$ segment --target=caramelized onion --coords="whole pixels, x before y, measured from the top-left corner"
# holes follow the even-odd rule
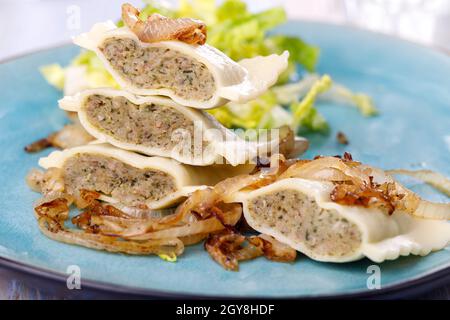
[[[336,157],[321,157],[311,161],[307,160],[300,160],[288,168],[284,173],[280,175],[279,179],[291,178],[291,177],[316,180],[333,181],[351,181],[356,185],[370,182],[369,177],[366,172],[365,172],[358,167],[359,163],[347,160],[340,159]]]
[[[24,147],[24,150],[29,153],[33,153],[41,151],[52,146],[50,139],[51,136],[43,138],[42,138],[29,144]]]
[[[24,148],[27,153],[33,153],[41,151],[47,148],[52,147],[63,149],[84,145],[94,140],[94,138],[87,133],[81,124],[76,123],[66,125],[60,130],[56,132],[52,133],[46,137],[38,140],[28,145]]]
[[[42,192],[42,184],[44,180],[44,172],[40,170],[34,168],[27,174],[26,178],[26,182],[27,184],[33,191],[38,192]]]
[[[237,271],[239,268],[239,261],[250,260],[264,255],[266,257],[271,260],[281,262],[291,262],[295,260],[296,256],[296,250],[286,245],[279,242],[272,237],[265,235],[253,236],[248,238],[231,230],[227,229],[220,232],[210,235],[205,244],[205,248],[212,258],[227,270]]]
[[[371,182],[368,184],[357,185],[351,184],[337,184],[330,195],[331,200],[342,205],[352,205],[368,207],[371,206],[375,206],[382,210],[386,210],[388,214],[392,214],[396,208],[395,203],[404,197],[404,194],[396,194],[395,189],[395,184],[391,183],[387,183],[380,185]]]
[[[59,221],[63,221],[67,219],[69,215],[69,207],[67,199],[63,198],[59,198],[43,203],[36,207],[35,206],[35,211],[38,217],[48,217],[55,220]]]
[[[238,257],[239,255],[235,252],[242,248],[242,244],[246,241],[244,236],[228,230],[224,231],[210,235],[205,244],[205,248],[212,258],[227,270],[237,271],[239,267],[238,264]]]
[[[264,255],[263,246],[262,244],[256,244],[248,240],[248,244],[247,242],[246,245],[242,246],[237,250],[233,252],[232,256],[234,257],[236,261],[242,261],[254,259],[256,258]]]
[[[207,35],[207,29],[205,24],[201,21],[189,18],[178,18],[176,19],[168,18],[156,13],[151,14],[145,22],[139,19],[140,12],[130,4],[122,4],[122,19],[125,25],[130,28],[132,32],[136,34],[141,41],[149,43],[171,40],[176,40],[191,44],[197,44],[201,45],[205,44]]]
[[[116,253],[123,253],[133,255],[164,254],[172,254],[179,255],[183,253],[184,247],[183,242],[176,238],[168,238],[160,240],[134,241],[124,241],[117,237],[107,236],[99,234],[87,233],[77,230],[70,230],[65,228],[55,220],[48,217],[41,217],[38,221],[40,229],[47,237],[60,242],[77,245],[93,249],[100,250]]]
[[[69,207],[73,201],[73,197],[65,192],[65,187],[62,172],[62,170],[57,168],[51,168],[44,172],[41,172],[35,169],[34,169],[28,174],[26,179],[29,186],[35,190],[40,192],[43,194],[43,198],[39,199],[35,207],[38,207],[42,204],[48,203],[55,199],[62,198],[66,199]]]
[[[49,136],[48,138],[52,146],[61,149],[65,149],[79,146],[84,145],[94,140],[94,138],[86,132],[87,131],[78,123],[71,124],[65,125],[62,129],[55,133]]]
[[[119,232],[134,225],[143,223],[147,219],[142,219],[132,218],[113,206],[106,204],[104,204],[96,200],[96,193],[87,193],[86,191],[82,193],[87,201],[86,196],[91,197],[91,201],[83,212],[73,218],[72,219],[72,223],[82,229],[94,233],[111,234],[115,232]]]
[[[100,197],[100,193],[91,190],[81,189],[75,197],[74,196],[75,201],[74,201],[77,208],[82,209],[87,207],[93,204],[95,200],[99,199]]]
[[[87,233],[80,230],[67,229],[64,225],[65,220],[69,217],[69,207],[67,199],[63,198],[59,198],[43,204],[35,208],[37,215],[39,227],[42,233],[51,239],[65,243],[78,245],[99,250],[105,250],[111,252],[117,252],[135,255],[148,254],[171,254],[180,255],[184,249],[184,245],[182,241],[174,237],[160,240],[134,241],[130,241],[115,237],[92,233]]]
[[[208,237],[209,233],[199,233],[201,234],[197,234],[181,237],[179,238],[183,243],[186,246],[193,245],[199,243],[204,240]]]
[[[279,262],[293,262],[296,258],[297,253],[295,249],[291,248],[290,246],[280,242],[274,238],[268,235],[262,234],[261,235],[248,238],[250,243],[255,243],[252,241],[262,241],[263,245],[262,249],[265,257],[271,260]]]
[[[241,219],[242,209],[239,204],[233,204],[233,209],[225,212],[221,220],[214,216],[207,219],[188,223],[182,226],[151,232],[140,235],[132,235],[125,233],[120,234],[125,238],[137,240],[160,239],[171,237],[184,237],[197,234],[202,234],[215,232],[223,229],[227,226],[233,226]]]
[[[421,200],[418,205],[412,213],[413,215],[421,218],[434,219],[446,220],[450,220],[450,203],[435,203],[425,200]]]
[[[217,209],[221,209],[221,206],[226,206],[225,202],[228,202],[233,194],[242,189],[253,186],[261,186],[269,184],[275,179],[271,174],[263,173],[259,173],[254,175],[242,175],[223,180],[211,188],[212,187],[194,191],[177,209],[175,214],[170,216],[165,217],[159,220],[157,224],[151,223],[147,226],[142,227],[150,231],[150,229],[157,230],[166,229],[171,226],[181,223],[186,223],[193,219],[193,215],[204,219],[216,213]],[[226,211],[226,209],[220,211]]]
[[[405,194],[405,197],[397,203],[397,209],[408,213],[417,217],[429,219],[437,219],[450,220],[450,203],[435,203],[422,199],[416,194],[399,183],[395,181],[396,189]],[[385,173],[407,175],[421,180],[429,184],[439,190],[447,194],[450,189],[450,180],[441,174],[428,170],[410,171],[408,170],[399,169],[395,170],[389,170]]]
[[[393,170],[387,170],[386,173],[391,174],[405,175],[421,180],[447,195],[450,196],[450,179],[439,173],[429,170],[419,170],[415,171],[402,169],[397,169]]]

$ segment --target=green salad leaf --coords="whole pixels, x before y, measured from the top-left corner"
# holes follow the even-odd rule
[[[86,80],[89,84],[90,87],[110,87],[119,88],[119,86],[113,78],[109,72],[107,72],[102,63],[95,53],[91,51],[84,51],[78,55],[71,63],[72,66],[80,66],[85,68]]]
[[[275,128],[271,124],[272,119],[271,114],[274,108],[278,107],[276,97],[273,92],[269,90],[258,98],[243,104],[230,103],[225,106],[207,111],[211,114],[220,122],[225,126],[229,128],[243,128],[247,129],[266,128]]]
[[[51,65],[47,65],[43,66],[39,69],[41,73],[47,81],[47,82],[55,87],[60,90],[63,90],[64,86],[65,78],[65,70],[58,64],[49,64]]]
[[[332,80],[328,75],[324,75],[313,83],[301,100],[293,102],[289,105],[289,110],[279,104],[279,100],[274,90],[270,90],[256,99],[244,104],[240,104],[230,103],[225,106],[208,111],[221,123],[230,128],[238,128],[253,129],[260,128],[264,129],[277,128],[286,125],[290,126],[295,132],[313,131],[326,132],[328,129],[328,125],[325,119],[317,110],[314,105],[318,96],[331,88],[332,84]]]
[[[331,101],[345,104],[356,107],[364,116],[372,116],[378,114],[378,111],[373,103],[372,98],[366,94],[357,92],[357,93],[352,92],[351,90],[344,86],[339,84],[333,85],[333,90],[330,91],[326,98]]]
[[[314,108],[314,104],[318,95],[330,89],[332,84],[332,80],[328,75],[324,75],[314,83],[310,89],[301,101],[292,103],[290,106],[293,116],[293,122],[295,126],[299,126],[304,129],[309,129],[313,131],[324,131],[328,129],[328,126],[324,117]]]
[[[177,256],[174,254],[159,254],[158,256],[163,260],[169,262],[176,262],[177,260]]]

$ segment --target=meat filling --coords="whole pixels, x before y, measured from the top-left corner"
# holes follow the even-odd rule
[[[150,169],[140,169],[133,167],[115,159],[101,155],[93,154],[77,154],[66,161],[63,168],[65,186],[68,192],[72,194],[76,194],[82,189],[93,190],[112,197],[127,205],[134,206],[138,206],[144,204],[148,201],[158,201],[172,192],[176,191],[175,182],[172,176],[162,171]]]
[[[139,88],[150,89],[158,89],[167,88],[173,90],[176,95],[183,98],[203,101],[207,101],[213,96],[215,88],[215,82],[211,73],[205,65],[177,51],[167,48],[151,47],[143,48],[135,41],[131,39],[108,38],[104,42],[100,49],[113,68],[118,72],[126,79]]]
[[[258,224],[261,226],[272,228],[296,242],[303,243],[316,256],[333,256],[337,257],[350,255],[356,251],[360,245],[361,241],[361,234],[357,226],[340,215],[337,211],[323,209],[318,206],[314,199],[294,190],[287,189],[277,192],[257,197],[253,199],[249,202],[249,211]]]
[[[194,127],[193,121],[174,109],[163,105],[148,104],[138,105],[132,103],[123,97],[110,97],[99,95],[91,95],[86,99],[85,109],[89,122],[97,128],[118,140],[122,142],[137,144],[149,147],[171,151],[181,143],[186,144],[186,148],[193,148],[194,141],[193,137]],[[186,140],[180,140],[178,133],[179,131],[185,133],[182,137],[186,136]]]

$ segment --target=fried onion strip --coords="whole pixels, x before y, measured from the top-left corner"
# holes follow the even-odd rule
[[[417,171],[401,169],[395,169],[393,170],[387,170],[385,173],[393,175],[404,175],[412,177],[421,180],[435,188],[450,197],[450,179],[439,173],[429,170],[417,170]]]
[[[79,230],[68,229],[64,225],[65,220],[67,220],[69,215],[69,204],[66,198],[58,198],[40,205],[35,208],[36,213],[40,230],[43,234],[52,239],[61,242],[82,246],[93,249],[119,253],[124,253],[132,255],[165,254],[170,254],[181,255],[184,249],[184,244],[180,239],[173,237],[160,240],[134,241],[125,240],[118,237],[108,236],[100,234],[90,233]]]
[[[236,271],[239,269],[239,261],[250,260],[262,256],[274,261],[281,262],[293,262],[296,258],[296,250],[278,241],[272,237],[267,235],[252,236],[247,238],[245,236],[228,229],[211,235],[205,243],[205,248],[212,258],[223,267],[227,270]]]
[[[228,225],[233,226],[241,219],[242,209],[239,204],[234,204],[232,209],[225,213],[221,221],[217,217],[213,217],[203,220],[196,221],[185,225],[143,234],[141,235],[131,235],[123,234],[120,236],[130,239],[137,240],[160,239],[171,237],[173,236],[178,237],[185,237],[191,235],[209,233],[215,232],[224,229]]]
[[[38,221],[40,229],[44,235],[54,240],[65,243],[77,245],[93,249],[106,251],[116,253],[123,253],[131,255],[165,254],[169,254],[173,253],[177,255],[182,254],[184,247],[183,242],[176,238],[167,238],[159,240],[135,241],[124,241],[119,238],[115,237],[98,234],[86,233],[82,231],[74,230],[70,230],[63,227],[55,220],[48,217],[41,217]]]
[[[178,40],[190,44],[196,44],[201,45],[205,44],[207,35],[207,27],[203,22],[195,19],[187,18],[180,18],[174,19],[166,17],[156,13],[151,14],[146,21],[142,21],[139,16],[140,15],[140,11],[129,4],[122,4],[122,19],[125,25],[133,31],[141,41],[148,43],[172,40]]]
[[[46,137],[38,140],[26,146],[25,146],[24,150],[29,153],[33,153],[41,151],[47,148],[52,147],[63,149],[84,145],[94,140],[94,138],[85,131],[81,124],[76,123],[65,125],[61,130],[52,133]]]

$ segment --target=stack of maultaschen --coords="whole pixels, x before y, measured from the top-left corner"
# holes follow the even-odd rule
[[[229,101],[238,102],[248,101],[263,93],[276,82],[279,75],[287,66],[288,53],[242,60],[238,64],[218,50],[206,44],[206,27],[202,22],[191,19],[169,19],[156,14],[143,21],[138,18],[139,12],[128,4],[122,7],[122,17],[126,27],[119,28],[112,22],[95,24],[90,31],[75,38],[74,42],[83,48],[94,51],[122,89],[104,88],[85,90],[73,96],[67,96],[58,102],[62,109],[77,113],[81,124],[89,134],[98,139],[94,143],[51,153],[48,157],[41,158],[39,164],[46,169],[58,168],[64,178],[64,191],[79,198],[85,190],[94,190],[99,200],[109,203],[127,213],[172,207],[196,190],[211,186],[228,177],[249,172],[255,166],[249,163],[258,145],[246,142],[224,127],[202,110],[220,106]]]

